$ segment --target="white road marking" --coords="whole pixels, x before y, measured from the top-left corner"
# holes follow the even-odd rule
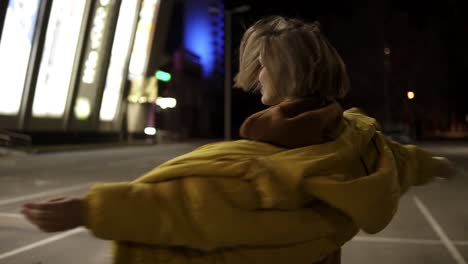
[[[90,186],[92,184],[88,183],[85,183],[87,184],[82,184],[69,187],[55,189],[47,191],[32,194],[21,196],[4,199],[0,199],[0,206],[9,205],[7,204],[12,204],[28,200],[31,200],[47,196],[52,196],[83,189]]]
[[[440,245],[444,244],[442,240],[420,239],[403,238],[395,237],[361,236],[357,236],[352,239],[352,241],[358,241],[377,243],[391,243],[406,244],[429,245]],[[33,249],[56,241],[65,238],[82,232],[86,230],[85,228],[77,228],[48,238],[20,248],[4,253],[0,254],[0,261],[7,258]],[[15,218],[23,218],[22,214],[8,213],[0,213],[0,217]],[[468,241],[453,241],[454,245],[464,246],[468,246]],[[460,263],[466,263],[464,262],[457,262]]]
[[[442,245],[443,243],[441,240],[425,239],[399,238],[401,237],[389,237],[369,236],[357,236],[352,239],[352,241],[364,242],[387,243],[409,244],[428,245]],[[468,241],[453,241],[453,244],[459,246],[468,246]]]
[[[0,213],[0,217],[16,218],[20,218],[22,219],[24,218],[23,215],[19,214],[11,213]]]
[[[357,236],[352,239],[354,241],[374,242],[387,243],[392,243],[413,244],[417,244],[436,245],[441,244],[443,243],[439,240],[418,239],[417,239],[390,237],[392,238],[384,237],[373,237],[361,236]]]
[[[64,238],[80,233],[85,231],[87,229],[81,228],[77,228],[59,234],[36,242],[19,248],[13,250],[5,253],[0,254],[0,260],[3,260],[10,257],[21,253],[27,251],[31,250],[35,248],[43,246]]]
[[[456,262],[458,264],[467,264],[467,263],[454,244],[449,238],[442,228],[432,215],[428,209],[420,199],[416,196],[414,196],[413,199],[416,205],[429,223],[435,232],[439,237],[444,245],[448,250],[450,254]]]

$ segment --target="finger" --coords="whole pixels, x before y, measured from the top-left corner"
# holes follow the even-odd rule
[[[36,222],[38,223],[33,223],[38,229],[44,232],[55,232],[67,230],[66,226],[60,223],[52,223]]]
[[[48,211],[32,209],[23,209],[22,212],[23,214],[33,221],[38,222],[58,222],[63,220],[65,216],[61,213],[56,212],[52,211]]]
[[[28,221],[33,224],[36,225],[40,222],[39,221],[30,210],[22,210],[21,212]]]
[[[68,230],[78,226],[78,225],[69,222],[61,219],[43,219],[39,217],[31,210],[24,209],[21,212],[28,221],[39,229],[44,232],[56,232]]]
[[[26,212],[22,214],[24,215],[24,216],[27,221],[34,225],[38,227],[44,224],[44,223],[34,218],[29,214]]]
[[[26,220],[32,224],[36,225],[34,224],[36,224],[34,219],[32,219],[28,213],[24,211],[21,211],[21,212]]]
[[[26,214],[25,215],[26,219],[32,224],[39,228],[41,230],[45,232],[49,232],[58,231],[62,229],[63,228],[63,224],[59,222],[55,222],[39,220],[31,217],[30,215]]]
[[[68,201],[66,200],[54,200],[56,201],[52,201],[37,203],[27,203],[22,206],[28,208],[30,209],[45,210],[57,210],[63,208],[63,205]]]
[[[47,201],[48,203],[52,202],[56,202],[63,201],[67,199],[66,197],[56,197],[58,198],[54,198]]]
[[[47,203],[25,203],[27,204],[23,204],[23,208],[39,210],[44,210],[48,208],[48,207]]]

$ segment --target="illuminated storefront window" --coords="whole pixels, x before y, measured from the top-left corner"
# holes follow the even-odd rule
[[[2,36],[0,44],[0,72],[1,76],[0,97],[0,114],[5,115],[16,115],[19,111],[26,78],[32,43],[40,0],[10,0],[8,6],[6,14]]]
[[[99,62],[100,57],[100,52],[102,47],[104,34],[106,29],[106,23],[108,19],[109,11],[109,4],[110,0],[100,0],[99,5],[95,12],[89,40],[90,44],[89,50],[87,54],[86,59],[84,66],[84,72],[82,76],[82,81],[87,84],[91,84],[95,83],[96,79],[96,75],[97,69]]]
[[[159,10],[159,0],[144,0],[140,13],[135,39],[132,52],[131,57],[129,68],[129,78],[132,80],[137,79],[141,79],[145,73],[147,64],[148,56],[151,47],[150,44],[152,41],[155,23],[154,24],[155,18]]]
[[[87,0],[68,0],[66,1],[53,1],[52,8],[48,25],[45,42],[35,93],[33,104],[32,113],[34,117],[50,117],[57,118],[63,116],[65,109],[75,65],[77,61],[77,57],[79,38]]]
[[[127,77],[126,74],[126,65],[131,45],[133,26],[137,13],[138,1],[134,0],[123,0],[121,4],[114,39],[109,67],[107,72],[107,76],[100,112],[100,120],[106,121],[110,121],[114,120],[121,98],[122,89]]]
[[[88,120],[95,111],[97,98],[100,84],[103,77],[103,68],[105,68],[105,60],[110,54],[106,48],[111,38],[109,27],[112,20],[112,14],[115,9],[116,1],[110,0],[99,0],[94,3],[91,28],[88,34],[87,42],[84,48],[83,67],[82,71],[80,74],[80,84],[79,82],[77,97],[82,99],[86,99],[89,103],[89,111],[85,112],[76,107],[79,102],[75,101],[74,114],[75,118],[79,120]]]

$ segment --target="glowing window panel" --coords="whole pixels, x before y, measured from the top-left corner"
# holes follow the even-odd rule
[[[152,42],[152,39],[155,25],[154,21],[158,11],[159,11],[159,0],[144,0],[142,6],[140,13],[134,42],[130,61],[129,70],[129,79],[133,80],[142,78],[146,70],[147,65],[148,55],[150,52],[151,45],[148,44]]]
[[[121,97],[122,88],[127,76],[125,72],[126,63],[131,46],[132,31],[133,27],[133,22],[137,13],[138,1],[132,0],[123,0],[121,4],[111,53],[111,57],[109,67],[107,73],[106,81],[100,112],[100,120],[105,121],[110,121],[114,120]]]
[[[68,0],[66,1],[53,1],[51,13],[46,34],[44,49],[37,82],[33,104],[32,113],[34,117],[47,117],[58,118],[63,116],[65,109],[75,62],[82,22],[87,1],[79,0]]]
[[[15,115],[19,112],[27,71],[38,10],[40,1],[38,0],[10,0],[7,8],[0,47],[0,73],[2,73],[0,91],[0,114],[7,115]]]
[[[91,30],[89,35],[88,46],[85,50],[86,50],[84,69],[82,75],[82,80],[83,84],[95,84],[97,76],[99,65],[101,64],[102,56],[102,51],[103,43],[106,37],[106,33],[107,23],[109,23],[109,4],[110,0],[100,0],[95,12],[92,22]],[[82,87],[80,87],[80,92],[82,92]]]

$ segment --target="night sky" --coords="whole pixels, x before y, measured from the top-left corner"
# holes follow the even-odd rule
[[[403,125],[408,127],[412,136],[420,138],[447,137],[467,137],[468,123],[466,119],[468,112],[468,81],[465,74],[468,69],[468,58],[466,50],[468,46],[468,22],[465,15],[468,8],[468,1],[443,0],[425,1],[421,0],[411,1],[398,0],[378,1],[282,1],[225,0],[226,9],[248,3],[251,7],[251,11],[233,16],[233,60],[237,62],[238,46],[244,29],[261,17],[267,15],[281,15],[298,17],[310,21],[317,20],[321,22],[322,30],[339,52],[347,66],[351,81],[351,90],[347,97],[341,102],[345,108],[357,106],[379,120],[388,131]],[[240,91],[235,91],[233,96],[233,136],[243,119],[252,113],[264,108],[259,102],[259,96],[247,95]],[[414,92],[415,97],[412,101],[406,97],[409,91]],[[388,56],[384,54],[384,48],[389,48],[391,52]]]

